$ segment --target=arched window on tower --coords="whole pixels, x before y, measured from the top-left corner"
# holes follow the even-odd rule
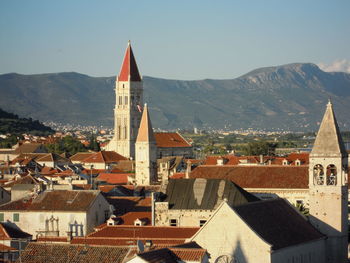
[[[124,126],[124,139],[127,139],[127,128],[128,127]]]
[[[337,183],[337,170],[335,165],[331,164],[327,166],[327,170],[326,175],[327,175],[327,179],[326,181],[327,185],[336,185]]]
[[[324,169],[322,165],[320,164],[318,164],[314,166],[313,171],[314,180],[314,184],[319,185],[324,185]]]
[[[118,125],[118,139],[121,139],[121,127],[122,126]]]

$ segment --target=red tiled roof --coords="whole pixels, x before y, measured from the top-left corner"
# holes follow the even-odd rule
[[[133,52],[129,41],[126,51],[121,69],[118,79],[120,81],[129,81],[129,77],[130,77],[130,81],[141,81],[141,78],[138,69]]]
[[[126,160],[128,159],[124,157],[117,153],[113,151],[100,151],[88,157],[81,162],[88,163],[107,163],[105,164],[112,163],[116,163],[120,161],[121,160]]]
[[[72,161],[77,161],[81,162],[85,159],[91,156],[92,155],[96,154],[95,153],[87,152],[80,152],[70,157],[71,162]]]
[[[137,219],[141,220],[144,224],[145,225],[149,225],[151,224],[152,216],[152,212],[129,212],[120,217],[122,226],[123,225],[134,225],[135,220]]]
[[[206,253],[206,250],[201,248],[183,248],[173,247],[169,247],[167,248],[163,248],[155,250],[153,250],[138,254],[139,257],[143,259],[147,262],[183,262],[192,261],[202,262],[202,260]]]
[[[108,202],[114,206],[117,210],[116,212],[120,215],[120,214],[124,214],[130,212],[147,212],[151,211],[151,198],[149,197],[144,198],[142,197],[121,197],[117,196],[119,197],[108,197],[106,198]]]
[[[104,181],[108,183],[109,184],[127,184],[128,182],[128,177],[132,174],[128,173],[100,173],[98,177],[96,179],[99,181]]]
[[[189,238],[193,236],[199,229],[199,227],[175,227],[153,226],[128,226],[118,225],[116,226],[107,226],[95,232],[91,233],[87,236],[92,238],[97,237],[129,238],[138,239],[140,238],[145,239],[155,239],[172,240],[176,240],[180,239],[181,240]]]
[[[194,169],[190,174],[190,178],[213,178],[230,180],[244,188],[295,188],[308,189],[308,166],[279,166],[275,165],[267,166],[226,166],[228,165],[220,166],[201,165]]]
[[[172,147],[191,147],[191,145],[178,133],[154,133],[154,134],[156,141],[157,147],[165,147],[163,148]]]
[[[68,242],[68,237],[63,236],[59,237],[53,236],[46,236],[44,237],[40,236],[35,240],[38,242]]]
[[[169,178],[173,179],[176,179],[185,178],[185,173],[181,172],[177,172],[179,173],[175,173]]]
[[[87,211],[92,203],[96,198],[99,193],[99,191],[59,190],[54,191],[46,191],[44,192],[34,199],[27,200],[23,199],[18,200],[7,203],[0,206],[0,211],[7,210],[17,210],[40,211]]]
[[[178,239],[174,240],[166,239],[161,239],[139,238],[124,238],[104,237],[74,237],[71,242],[71,244],[82,244],[106,246],[131,246],[136,245],[138,239],[139,240],[145,242],[145,241],[152,240],[152,244],[156,247],[164,247],[173,246],[185,243],[185,239]]]
[[[0,243],[0,252],[14,251],[19,250],[12,247],[10,247]]]
[[[21,261],[24,262],[38,263],[51,262],[100,262],[124,262],[131,248],[125,247],[97,246],[89,246],[58,243],[52,243],[30,242],[25,249],[21,254]]]

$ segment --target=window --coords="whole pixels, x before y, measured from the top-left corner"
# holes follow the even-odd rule
[[[0,213],[0,222],[3,222],[4,220],[4,213]]]
[[[104,212],[105,220],[108,220],[109,218],[109,210],[105,210]]]
[[[335,165],[331,164],[327,166],[327,170],[326,173],[327,179],[326,181],[327,185],[336,185],[337,183],[337,169]]]
[[[177,219],[170,219],[170,226],[177,226]]]
[[[119,105],[122,105],[122,96],[119,96]]]
[[[200,228],[201,227],[205,224],[207,220],[200,220],[199,223]]]
[[[124,104],[127,105],[128,105],[128,96],[125,96],[124,99]]]
[[[15,222],[19,222],[19,213],[14,213],[13,216],[13,221]]]
[[[324,170],[322,165],[320,164],[318,164],[314,166],[313,171],[314,180],[314,184],[319,185],[324,185]]]

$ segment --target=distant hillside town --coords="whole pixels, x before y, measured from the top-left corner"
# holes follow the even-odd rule
[[[192,136],[186,136],[179,130],[169,131],[153,129],[154,118],[150,113],[155,101],[162,100],[161,96],[147,97],[143,79],[138,68],[132,48],[129,41],[120,71],[115,81],[114,128],[110,130],[97,124],[89,127],[53,122],[48,124],[57,131],[34,122],[49,133],[39,134],[22,129],[0,133],[0,231],[1,241],[0,262],[131,262],[244,263],[348,263],[349,205],[348,165],[350,160],[335,114],[333,103],[330,99],[327,104],[308,102],[324,116],[316,120],[320,125],[317,133],[295,135],[285,131],[268,131],[262,128],[215,129],[220,136],[215,142],[207,130],[191,126],[182,132],[193,131]],[[232,142],[238,143],[252,135],[256,136],[245,142],[245,148],[232,148]],[[270,139],[266,141],[258,140],[262,135]],[[15,117],[3,113],[6,120]],[[253,84],[260,79],[248,78]],[[277,138],[286,139],[281,144]],[[206,142],[201,144],[204,133]]]

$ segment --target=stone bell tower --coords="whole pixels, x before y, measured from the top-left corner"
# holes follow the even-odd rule
[[[157,181],[157,149],[155,137],[153,131],[151,122],[148,111],[147,105],[145,104],[140,125],[136,142],[135,147],[136,156],[135,161],[135,181],[137,185],[150,185]]]
[[[322,233],[327,235],[326,246],[326,262],[338,263],[347,262],[348,232],[348,183],[347,179],[348,161],[348,155],[345,149],[334,114],[331,102],[328,102],[327,107],[312,150],[309,159],[309,184],[310,206],[310,222]]]
[[[114,110],[114,136],[107,146],[106,150],[114,151],[128,158],[135,158],[135,143],[141,118],[141,107],[143,103],[143,86],[142,79],[139,73],[135,58],[129,41],[125,54],[121,70],[116,80],[115,90],[116,94],[116,102]]]

